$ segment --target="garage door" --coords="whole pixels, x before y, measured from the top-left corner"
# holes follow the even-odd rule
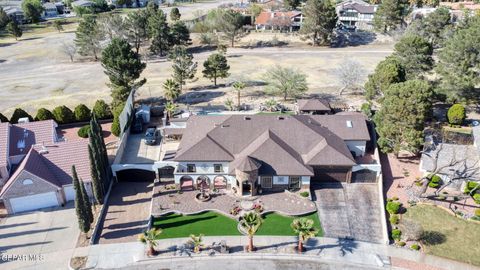
[[[55,192],[47,192],[49,193],[44,193],[33,195],[21,197],[13,198],[9,200],[13,211],[15,213],[29,211],[48,207],[57,206],[59,205]]]
[[[117,175],[117,180],[120,182],[152,182],[155,180],[156,176],[155,172],[146,170],[138,169],[129,169],[125,170],[119,171],[115,174]]]
[[[73,201],[75,198],[75,190],[73,186],[66,186],[65,188],[64,186],[65,198],[66,196],[66,201]]]
[[[312,182],[346,182],[347,177],[348,175],[349,169],[343,168],[338,168],[314,167],[314,175],[311,179]]]

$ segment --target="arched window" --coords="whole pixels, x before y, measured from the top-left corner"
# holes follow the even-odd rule
[[[33,184],[33,181],[30,179],[27,179],[23,180],[22,184],[25,185],[29,185]]]

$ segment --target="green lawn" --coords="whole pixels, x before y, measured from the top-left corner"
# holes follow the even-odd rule
[[[420,205],[408,208],[403,218],[410,218],[417,221],[423,226],[425,233],[435,236],[429,241],[425,241],[426,249],[427,253],[452,259],[480,266],[480,224],[466,221],[451,215],[444,210],[433,206],[423,205]]]
[[[264,215],[264,222],[257,232],[257,235],[265,235],[288,236],[295,236],[293,231],[290,226],[290,225],[295,218],[293,217],[283,216],[279,214],[275,213],[269,213]],[[319,229],[317,236],[323,236],[323,231],[317,213],[301,216],[314,220],[315,224],[314,223],[315,228]]]
[[[154,226],[163,230],[160,239],[172,238],[187,237],[191,234],[203,234],[206,236],[218,236],[241,235],[237,228],[238,221],[215,212],[205,212],[200,214],[190,215],[170,214],[154,219]],[[294,218],[272,213],[264,215],[264,221],[257,234],[260,235],[268,235],[289,236],[294,234],[290,227],[290,225]],[[315,220],[315,227],[320,229],[318,236],[322,236],[323,234],[317,213],[304,216]]]
[[[191,234],[203,234],[207,236],[236,235],[241,235],[237,228],[237,221],[226,216],[213,212],[205,212],[198,214],[191,215],[169,214],[155,219],[154,226],[163,230],[162,234],[160,236],[161,239],[168,238],[172,238],[187,237]]]

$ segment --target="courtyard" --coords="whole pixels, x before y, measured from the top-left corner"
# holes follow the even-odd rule
[[[216,211],[228,216],[232,216],[231,211],[235,208],[242,210],[248,210],[255,204],[261,204],[264,212],[275,212],[290,216],[296,216],[308,214],[316,211],[316,207],[314,203],[307,198],[303,198],[296,194],[291,194],[287,192],[280,192],[263,194],[259,196],[247,197],[239,197],[224,190],[220,190],[211,194],[212,198],[206,202],[200,202],[195,199],[195,195],[199,192],[198,190],[178,192],[175,188],[174,182],[157,182],[154,188],[152,203],[152,216],[160,216],[169,213],[193,214],[209,210]]]

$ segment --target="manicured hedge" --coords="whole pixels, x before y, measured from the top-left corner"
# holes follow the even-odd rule
[[[75,120],[78,122],[82,122],[89,121],[91,116],[91,112],[89,108],[85,105],[84,104],[80,104],[75,107],[74,112]]]
[[[397,214],[399,214],[398,213],[400,209],[402,204],[400,202],[390,201],[392,202],[387,202],[386,209],[390,215]]]
[[[17,121],[21,118],[24,118],[26,117],[30,120],[28,121],[33,121],[33,117],[27,113],[27,112],[20,108],[16,108],[10,119],[10,123],[15,124],[19,122]]]
[[[77,133],[79,137],[84,138],[88,138],[89,135],[88,134],[90,130],[90,125],[86,125],[82,127],[78,130],[78,132]]]
[[[449,124],[456,125],[461,125],[464,121],[466,117],[466,114],[464,106],[460,104],[453,104],[449,109],[447,113],[447,116]]]
[[[113,116],[112,112],[108,104],[103,100],[97,100],[93,108],[93,112],[97,117],[99,119],[111,119]]]
[[[53,114],[52,112],[45,108],[39,108],[35,117],[35,121],[53,120],[55,119]]]
[[[56,122],[59,124],[66,124],[74,122],[75,120],[74,114],[68,107],[64,106],[58,106],[53,110],[53,114]]]
[[[401,237],[402,232],[398,229],[393,229],[392,232],[392,239],[396,240],[394,241],[398,241],[402,238]]]
[[[0,114],[0,122],[4,123],[5,122],[9,122],[8,118],[6,117],[1,113]]]

